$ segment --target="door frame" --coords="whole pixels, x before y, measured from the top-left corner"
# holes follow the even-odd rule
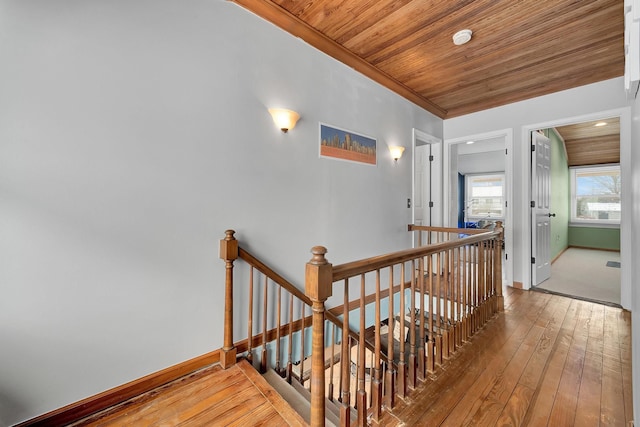
[[[442,139],[415,128],[412,128],[412,170],[411,215],[411,222],[415,224],[415,202],[416,198],[415,167],[416,147],[419,145],[430,144],[431,150],[434,160],[431,164],[431,184],[436,184],[431,186],[431,198],[434,203],[434,208],[431,213],[431,222],[433,226],[442,226],[443,209],[441,186],[437,184],[442,182]],[[412,246],[416,246],[415,232]]]
[[[615,117],[620,117],[620,162],[622,181],[622,194],[632,195],[631,177],[631,111],[630,107],[615,109],[575,116],[522,126],[521,141],[528,141],[529,132],[539,129],[543,129],[583,122]],[[631,259],[631,232],[625,232],[626,227],[631,227],[632,210],[627,198],[621,207],[620,241],[621,247],[621,304],[623,308],[630,310],[632,301]],[[531,263],[532,250],[531,233],[532,223],[529,205],[523,207],[520,220],[525,231],[522,235],[523,240],[521,265],[523,274],[523,289],[530,289],[532,284]],[[531,162],[530,155],[523,155],[520,166],[522,171],[528,171],[523,177],[521,184],[521,193],[528,196],[522,201],[527,204],[531,199]]]
[[[508,256],[507,260],[503,260],[503,265],[505,284],[509,286],[513,286],[513,265],[514,261],[513,250],[514,235],[513,212],[513,191],[514,187],[513,174],[513,128],[509,128],[485,133],[470,135],[463,137],[445,140],[443,148],[443,194],[448,196],[443,197],[443,220],[445,226],[457,227],[457,211],[452,211],[453,206],[457,206],[457,196],[455,201],[451,202],[452,186],[457,186],[457,180],[452,184],[452,177],[450,176],[454,167],[454,157],[451,152],[452,147],[470,140],[479,141],[490,139],[503,138],[504,140],[506,152],[505,161],[505,202],[507,203],[504,228],[505,236],[505,252]],[[455,156],[456,163],[455,168],[457,173],[457,156]]]

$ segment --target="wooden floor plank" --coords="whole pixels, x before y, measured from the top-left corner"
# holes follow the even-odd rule
[[[582,378],[588,333],[588,326],[591,314],[593,304],[582,301],[578,302],[579,307],[576,325],[567,357],[558,388],[558,394],[556,397],[549,420],[549,424],[553,426],[570,426],[574,425],[578,395],[576,391],[579,389]]]
[[[513,336],[511,349],[505,346],[501,349],[497,349],[497,354],[490,365],[485,367],[483,375],[469,391],[466,397],[474,400],[466,417],[461,420],[460,416],[463,411],[463,401],[448,418],[446,425],[454,426],[468,423],[475,425],[482,423],[489,425],[498,418],[530,357],[534,347],[544,329],[535,325],[535,321],[541,316],[546,316],[548,308],[546,302],[542,307],[535,305],[531,305],[530,310],[517,313],[532,322],[520,322],[522,329]],[[478,392],[474,387],[482,387],[482,391]]]
[[[503,409],[495,425],[498,426],[518,426],[522,425],[525,416],[535,391],[535,390],[520,383],[518,383],[509,399]]]
[[[623,311],[613,310],[617,314],[618,322],[618,327],[622,376],[625,413],[625,420],[629,420],[633,419],[633,404],[632,381],[632,371],[631,316],[630,311]]]
[[[605,332],[604,337],[603,360],[602,389],[601,412],[601,424],[608,426],[624,426],[626,421],[625,418],[625,402],[624,397],[622,365],[620,346],[620,337],[618,329],[618,310],[606,308],[605,312],[604,327]]]
[[[602,375],[603,357],[602,352],[604,340],[604,320],[605,306],[593,306],[592,314],[589,325],[589,331],[586,351],[581,383],[578,393],[578,400],[576,410],[575,425],[584,426],[595,426],[599,425],[601,409],[601,405],[602,385],[601,381]]]
[[[473,346],[469,351],[463,348],[461,352],[472,356],[473,364],[466,364],[464,359],[451,361],[448,369],[454,382],[444,390],[438,387],[432,387],[433,396],[429,396],[427,402],[424,401],[425,395],[420,391],[421,404],[414,406],[430,408],[422,415],[416,412],[412,415],[403,414],[403,419],[409,424],[425,417],[435,424],[444,421],[443,425],[456,426],[463,422],[467,414],[474,413],[485,397],[497,379],[496,373],[501,371],[519,347],[527,332],[531,327],[531,323],[519,321],[519,316],[535,316],[545,308],[545,297],[528,306],[527,310],[518,311],[516,316],[498,315],[496,323],[502,322],[502,330],[497,331],[493,328],[487,328],[472,339]],[[465,369],[464,379],[460,378],[458,369]],[[495,339],[487,341],[487,335]],[[486,358],[492,361],[487,365]],[[437,405],[431,404],[437,400]]]
[[[555,309],[551,317],[545,325],[545,329],[531,358],[519,380],[519,383],[531,389],[536,390],[543,376],[544,368],[548,364],[551,353],[554,348],[557,339],[564,319],[571,302],[569,298],[563,298],[558,302],[551,304]]]
[[[537,426],[547,426],[554,403],[555,399],[558,394],[558,388],[569,350],[576,323],[576,317],[578,313],[578,301],[572,300],[565,314],[561,328],[550,354],[549,362],[545,366],[543,370],[543,376],[537,388],[531,403],[523,421],[524,425]]]
[[[512,289],[505,293],[505,312],[497,314],[444,364],[413,390],[391,411],[384,411],[380,424],[386,427],[415,426],[557,426],[627,426],[632,417],[631,362],[631,320],[629,312],[584,301],[573,300],[562,296]],[[224,372],[219,367],[188,376],[74,425],[196,426],[203,425],[255,426],[305,426],[301,419],[245,360]]]

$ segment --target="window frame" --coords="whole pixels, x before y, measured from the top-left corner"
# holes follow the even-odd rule
[[[465,220],[471,222],[485,219],[494,221],[499,220],[504,221],[506,213],[505,203],[506,181],[506,174],[503,172],[489,172],[487,173],[473,173],[464,175],[465,183]],[[501,204],[501,215],[497,216],[492,216],[489,212],[489,215],[470,215],[470,203],[473,198],[471,195],[471,186],[470,181],[473,179],[492,178],[499,177],[502,183],[502,192],[500,206]]]
[[[569,168],[570,176],[570,201],[569,224],[571,226],[606,228],[620,228],[620,219],[585,219],[576,217],[577,202],[576,187],[576,180],[578,171],[585,172],[592,172],[616,170],[621,177],[621,173],[620,164],[601,164],[603,165],[580,166],[573,166]],[[622,204],[622,195],[620,195],[620,204]]]

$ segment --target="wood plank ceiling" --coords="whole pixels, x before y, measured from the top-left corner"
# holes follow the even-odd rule
[[[518,0],[249,0],[231,0],[380,83],[441,118],[449,118],[624,75],[624,70],[624,0]],[[453,33],[468,28],[474,32],[470,43],[456,47],[452,41]]]
[[[620,163],[620,122],[618,117],[606,119],[556,127],[556,129],[564,140],[567,152],[568,166],[581,166],[601,164]]]

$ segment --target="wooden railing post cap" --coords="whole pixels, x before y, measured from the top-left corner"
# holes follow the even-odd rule
[[[311,248],[311,252],[313,255],[309,263],[316,265],[321,265],[328,264],[328,262],[325,257],[325,254],[328,252],[326,248],[322,246],[315,246]]]
[[[314,246],[311,250],[313,256],[306,266],[305,277],[305,290],[308,297],[313,301],[324,301],[332,295],[332,265],[326,260],[325,256],[327,249],[322,246]]]
[[[238,258],[238,241],[234,238],[235,230],[225,230],[225,238],[220,240],[220,248],[219,255],[221,259],[228,261],[234,260]]]

